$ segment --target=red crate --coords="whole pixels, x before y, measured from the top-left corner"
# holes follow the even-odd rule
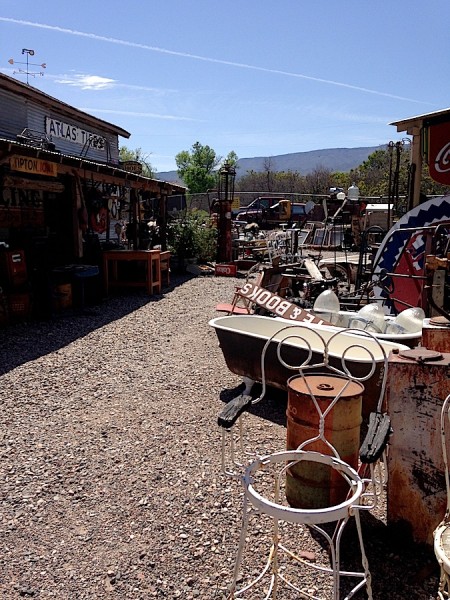
[[[29,317],[31,313],[31,301],[29,293],[15,293],[8,295],[8,300],[9,314],[12,319],[23,319]]]

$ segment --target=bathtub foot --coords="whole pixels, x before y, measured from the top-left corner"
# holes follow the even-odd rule
[[[242,395],[250,395],[251,390],[255,382],[256,381],[246,376],[245,376],[243,377],[242,378],[242,382],[244,383],[245,387],[244,392],[243,390]]]

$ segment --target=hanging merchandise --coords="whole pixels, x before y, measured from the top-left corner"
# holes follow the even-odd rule
[[[102,207],[97,213],[91,213],[90,223],[92,230],[98,233],[103,233],[107,230],[108,212],[107,208]]]
[[[116,199],[113,199],[112,202],[110,209],[111,217],[114,219],[116,219],[118,214],[118,204]]]

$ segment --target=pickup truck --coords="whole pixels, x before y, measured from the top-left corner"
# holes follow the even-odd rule
[[[265,227],[272,227],[284,223],[301,227],[307,219],[309,214],[315,206],[313,202],[299,203],[292,202],[284,198],[276,197],[258,197],[246,207],[233,212],[233,219],[250,223],[256,223],[260,226]]]

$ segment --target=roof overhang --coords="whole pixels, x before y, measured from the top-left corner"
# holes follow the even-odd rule
[[[435,122],[450,121],[450,108],[424,114],[390,123],[392,125],[397,127],[397,132],[401,132],[406,131],[409,135],[413,135],[423,128],[424,125],[429,125]]]
[[[41,159],[56,163],[70,169],[77,169],[87,173],[95,178],[102,176],[106,178],[110,181],[114,180],[119,185],[129,184],[130,186],[138,189],[160,191],[164,190],[168,195],[181,194],[186,194],[186,188],[177,184],[147,177],[140,175],[121,169],[119,166],[91,161],[84,158],[71,155],[67,155],[57,152],[38,148],[24,144],[11,140],[0,138],[0,165],[5,164],[10,154],[16,153]]]

